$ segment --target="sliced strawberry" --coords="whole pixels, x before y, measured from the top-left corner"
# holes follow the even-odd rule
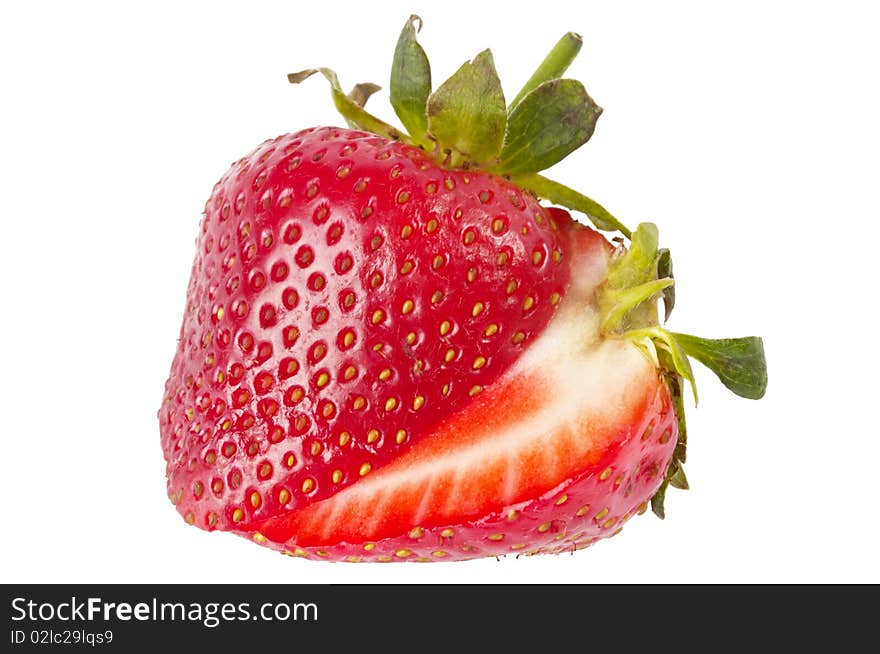
[[[442,549],[449,557],[471,557],[476,552],[504,552],[520,542],[538,543],[517,532],[538,529],[548,504],[557,507],[570,500],[571,526],[581,533],[601,513],[593,538],[612,533],[610,527],[649,498],[660,483],[675,444],[675,422],[666,388],[655,369],[639,350],[624,340],[603,340],[598,337],[594,298],[604,276],[604,249],[585,229],[592,252],[581,246],[578,258],[593,270],[579,270],[577,289],[569,292],[557,316],[541,336],[498,382],[458,413],[432,429],[416,446],[361,482],[303,510],[270,519],[258,527],[260,535],[286,546],[289,551],[319,552],[336,557],[357,555],[378,558],[404,547]],[[547,546],[559,535],[559,525],[541,541]],[[500,532],[492,516],[508,516]],[[459,534],[452,548],[442,532]],[[619,491],[619,498],[608,492],[608,486]],[[416,545],[408,534],[420,534]]]
[[[649,500],[660,517],[666,486],[686,487],[683,382],[694,383],[688,355],[709,366],[735,394],[757,399],[768,381],[760,338],[708,340],[661,328],[656,303],[662,298],[667,319],[675,302],[670,253],[659,247],[657,227],[645,222],[632,232],[592,199],[539,174],[588,141],[602,111],[579,82],[561,77],[581,46],[579,35],[565,35],[508,106],[489,50],[483,51],[433,91],[427,56],[416,41],[416,16],[400,32],[391,79],[390,100],[409,135],[371,115],[363,106],[377,87],[361,83],[346,95],[331,69],[310,69],[288,76],[296,84],[319,72],[330,84],[334,104],[353,129],[313,128],[269,140],[232,166],[215,187],[205,207],[178,345],[159,416],[170,498],[189,524],[236,533],[295,555],[374,560],[461,558],[515,551],[555,551],[581,547],[610,534]],[[574,222],[566,210],[541,206],[538,198],[584,213],[598,229],[621,233],[616,245]]]

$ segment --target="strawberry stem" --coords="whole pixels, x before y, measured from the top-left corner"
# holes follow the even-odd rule
[[[508,109],[510,114],[527,94],[545,82],[560,78],[565,72],[576,57],[582,47],[583,41],[581,36],[573,32],[569,32],[563,36],[551,50],[511,103]]]

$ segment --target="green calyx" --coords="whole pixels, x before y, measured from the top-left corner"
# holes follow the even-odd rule
[[[511,103],[506,103],[491,51],[485,50],[459,68],[449,79],[433,90],[429,60],[416,38],[422,24],[419,17],[411,16],[402,29],[394,53],[390,85],[390,102],[408,134],[370,114],[364,107],[368,97],[379,88],[371,84],[358,84],[348,95],[343,91],[335,72],[326,68],[308,69],[288,76],[290,83],[300,83],[318,71],[330,82],[334,104],[349,126],[422,148],[446,168],[481,170],[504,176],[537,197],[585,214],[599,230],[620,232],[628,238],[631,232],[600,205],[583,194],[537,174],[557,163],[588,141],[602,112],[578,80],[561,78],[582,47],[582,38],[573,32],[564,35],[545,58]]]
[[[715,373],[725,386],[739,396],[750,399],[760,399],[766,391],[767,371],[762,339],[758,336],[728,339],[708,339],[669,331],[659,324],[657,301],[662,299],[664,306],[664,322],[669,319],[675,300],[670,250],[658,248],[659,240],[657,226],[644,222],[632,233],[630,248],[615,253],[599,298],[599,308],[602,318],[600,327],[605,337],[626,339],[641,349],[661,373],[670,391],[679,425],[679,438],[666,476],[659,490],[652,499],[652,511],[661,518],[665,515],[663,504],[668,486],[687,489],[688,485],[683,466],[686,456],[686,430],[682,383],[688,381],[696,403],[698,398],[696,384],[689,358],[694,358]]]

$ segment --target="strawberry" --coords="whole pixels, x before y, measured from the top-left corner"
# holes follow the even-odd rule
[[[448,560],[503,554],[571,551],[618,532],[625,521],[650,505],[662,518],[666,486],[686,487],[683,380],[694,384],[688,354],[710,367],[732,391],[752,399],[764,395],[766,372],[760,338],[710,340],[670,332],[658,324],[657,301],[662,298],[668,319],[674,300],[670,252],[659,248],[656,226],[644,223],[632,232],[588,197],[537,174],[589,140],[601,111],[578,82],[560,78],[580,47],[580,37],[565,35],[508,108],[489,51],[480,54],[432,92],[428,61],[416,38],[416,16],[405,24],[394,57],[390,99],[408,135],[369,114],[363,107],[376,86],[361,83],[347,96],[329,69],[307,70],[289,77],[297,83],[320,71],[349,127],[315,127],[267,141],[234,164],[215,186],[205,207],[181,332],[159,416],[170,498],[187,522],[208,530],[227,530],[295,556],[352,560]],[[584,213],[598,229],[622,234],[616,244],[542,200]]]

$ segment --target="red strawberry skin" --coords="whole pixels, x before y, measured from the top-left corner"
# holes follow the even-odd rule
[[[178,345],[159,415],[170,498],[190,525],[252,534],[265,521],[326,499],[405,454],[437,425],[469,404],[505,372],[547,325],[570,286],[569,233],[568,214],[550,212],[512,184],[487,173],[444,170],[417,149],[362,132],[333,128],[317,128],[273,139],[233,165],[215,187],[204,212]]]

